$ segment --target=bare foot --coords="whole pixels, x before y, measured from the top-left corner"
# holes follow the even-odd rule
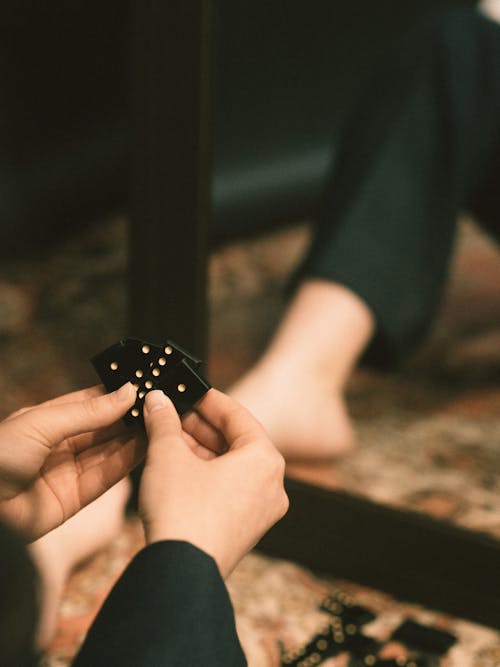
[[[271,371],[265,368],[256,367],[243,376],[229,391],[232,396],[250,410],[264,426],[272,440],[287,461],[318,461],[331,459],[352,450],[354,442],[353,431],[342,393],[332,388],[329,383],[322,382],[310,375],[296,376],[292,373],[282,373]]]
[[[310,461],[333,458],[350,450],[353,445],[353,433],[344,398],[344,387],[355,364],[372,336],[375,325],[373,315],[365,303],[355,294],[341,285],[321,280],[309,279],[300,286],[266,351],[258,364],[244,375],[228,392],[251,411],[263,424],[278,448],[288,461]]]
[[[120,531],[123,524],[125,507],[130,491],[130,483],[128,479],[124,479],[109,490],[62,525],[30,545],[30,552],[39,571],[41,581],[40,606],[40,618],[36,643],[39,650],[46,648],[55,632],[60,603],[66,582],[74,567],[107,545]]]

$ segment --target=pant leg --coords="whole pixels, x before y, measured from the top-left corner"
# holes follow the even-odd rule
[[[373,85],[347,127],[338,152],[330,186],[310,251],[298,273],[297,280],[307,277],[319,277],[344,284],[362,297],[374,313],[378,326],[376,345],[379,360],[398,356],[419,340],[426,330],[438,305],[452,247],[457,215],[479,189],[487,171],[498,136],[500,109],[500,27],[467,6],[430,15],[412,34],[404,37],[394,58],[373,80]]]

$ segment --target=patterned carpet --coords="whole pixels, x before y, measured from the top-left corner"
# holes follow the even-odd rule
[[[288,561],[271,559],[253,552],[244,559],[229,579],[228,586],[236,613],[238,633],[251,667],[279,667],[281,658],[280,643],[287,649],[288,655],[298,652],[332,620],[331,615],[318,608],[325,599],[340,592],[350,596],[357,605],[361,605],[375,614],[377,618],[363,627],[364,634],[383,644],[382,655],[386,658],[410,659],[416,655],[428,662],[413,663],[420,666],[467,667],[498,667],[500,663],[500,632],[397,600],[383,593],[347,581],[319,578],[309,571]],[[61,667],[68,665],[87,628],[111,586],[131,556],[142,544],[141,530],[137,522],[130,520],[121,536],[105,551],[99,554],[75,574],[70,581],[62,606],[59,628],[43,667]],[[394,630],[406,619],[411,619],[424,626],[451,633],[458,639],[456,643],[440,661],[431,653],[418,649],[416,653],[399,642],[389,640]],[[346,667],[353,664],[346,652],[320,663],[323,667]]]
[[[359,434],[359,447],[352,456],[337,465],[314,469],[294,469],[292,473],[320,484],[344,489],[380,502],[424,513],[500,539],[500,388],[500,257],[495,247],[470,222],[464,222],[440,316],[426,344],[397,373],[383,374],[359,370],[349,388],[349,404]],[[0,270],[0,353],[3,371],[0,380],[3,416],[18,408],[96,381],[87,358],[124,335],[124,271],[126,254],[125,227],[121,220],[111,220],[79,234],[54,251],[36,259],[2,263]],[[377,616],[363,627],[363,633],[387,644],[393,631],[406,618],[453,633],[459,641],[441,658],[420,652],[418,659],[394,642],[385,646],[381,655],[417,664],[483,667],[500,665],[500,633],[393,599],[383,593],[349,582],[322,579],[290,562],[277,561],[252,553],[242,562],[229,581],[239,632],[251,667],[277,667],[280,663],[279,641],[288,655],[299,650],[331,620],[331,614],[317,609],[323,599],[343,592]],[[306,224],[247,243],[234,244],[218,251],[211,261],[211,343],[207,376],[217,386],[227,386],[256,357],[280,313],[283,281],[309,239]],[[139,525],[131,518],[120,537],[72,576],[61,607],[59,629],[44,662],[51,667],[68,665],[97,608],[128,560],[143,542]],[[302,663],[329,665],[375,664],[344,652],[328,661]]]

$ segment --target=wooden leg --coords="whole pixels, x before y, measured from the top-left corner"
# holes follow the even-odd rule
[[[169,337],[200,356],[205,354],[207,324],[206,301],[206,243],[209,206],[211,104],[210,95],[212,68],[212,0],[131,0],[131,198],[129,212],[129,334],[157,342]]]

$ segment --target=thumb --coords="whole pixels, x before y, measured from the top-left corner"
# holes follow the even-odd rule
[[[171,400],[160,390],[155,390],[148,393],[145,398],[143,415],[149,441],[149,448],[156,449],[159,443],[163,444],[165,440],[172,441],[182,441],[182,427],[180,419]],[[161,448],[168,450],[170,447],[165,448]]]
[[[143,415],[149,442],[146,457],[146,463],[156,468],[161,468],[165,465],[171,465],[193,454],[184,439],[181,421],[171,400],[160,390],[155,390],[148,393],[145,398]]]
[[[24,422],[24,432],[39,440],[43,445],[51,447],[69,437],[92,431],[96,429],[108,426],[122,417],[125,413],[134,403],[136,399],[136,391],[131,383],[127,383],[117,390],[108,394],[89,398],[81,401],[37,407],[21,414],[12,421]]]

